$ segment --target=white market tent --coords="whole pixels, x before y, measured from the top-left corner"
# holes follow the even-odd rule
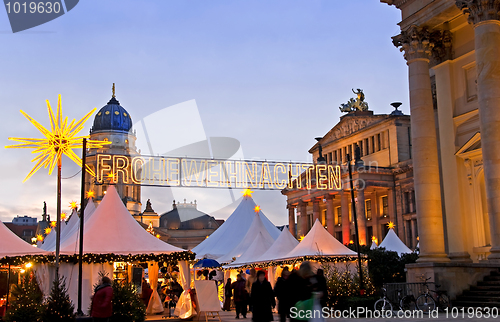
[[[296,247],[299,243],[297,239],[292,235],[286,227],[285,227],[279,236],[270,248],[259,257],[255,262],[262,262],[271,261],[285,256]]]
[[[155,255],[170,254],[176,252],[183,252],[185,251],[162,241],[146,231],[132,216],[125,207],[114,186],[109,186],[106,194],[94,212],[90,214],[85,222],[83,242],[84,254],[144,255]],[[89,308],[93,287],[99,279],[99,272],[103,272],[109,276],[113,277],[113,263],[101,263],[83,264],[82,310]],[[78,265],[62,262],[59,271],[62,277],[66,278],[66,284],[70,298],[76,305],[78,290]],[[50,291],[51,283],[55,276],[53,266],[43,264],[37,267],[37,276],[41,282],[41,288],[46,297]],[[79,225],[75,225],[73,233],[61,243],[61,255],[76,255],[79,250]],[[154,291],[150,303],[157,303],[163,309],[158,293]],[[88,208],[90,212],[94,206],[90,201],[85,210],[86,217]]]
[[[237,245],[241,242],[249,229],[254,219],[255,215],[254,209],[256,205],[251,196],[244,196],[242,200],[238,206],[226,221],[214,232],[206,239],[194,248],[192,250],[196,255],[197,260],[205,257],[207,258],[216,259],[228,253]],[[278,238],[280,232],[268,218],[260,211],[259,214],[261,218],[263,225],[274,240]]]
[[[372,243],[370,247],[370,251],[371,250],[378,248],[377,243],[374,241],[372,241]]]
[[[29,255],[51,255],[52,253],[45,251],[31,245],[19,237],[7,227],[0,220],[0,259],[6,257],[11,257]]]
[[[266,238],[260,231],[254,239],[246,251],[230,265],[233,267],[247,263],[251,263],[255,262],[257,258],[259,258],[263,251],[268,250],[272,245],[274,241],[270,238]]]
[[[291,251],[280,259],[291,259],[309,256],[356,256],[357,253],[349,249],[332,236],[321,224],[317,218],[312,228],[300,243]]]
[[[395,230],[391,228],[380,245],[379,244],[379,248],[384,248],[389,251],[393,251],[398,253],[399,257],[400,256],[405,253],[412,253],[412,251],[402,242],[394,231]]]
[[[117,192],[114,186],[109,186],[106,194],[102,200],[99,206],[85,223],[83,242],[84,253],[125,255],[152,254],[168,254],[174,252],[182,252],[186,250],[171,245],[162,241],[146,231],[132,216],[124,205]],[[78,241],[68,238],[61,245],[61,254],[70,255],[78,253]]]
[[[228,252],[224,255],[216,259],[220,264],[233,262],[233,258],[239,259],[243,255],[245,255],[244,259],[252,260],[257,258],[256,254],[259,254],[259,249],[250,248],[250,246],[256,247],[261,246],[260,253],[265,252],[274,242],[279,236],[280,230],[273,226],[276,233],[274,238],[266,228],[259,212],[254,214],[254,219],[248,230],[242,240]],[[250,249],[250,250],[247,255],[245,253]],[[254,243],[257,238],[258,240]]]

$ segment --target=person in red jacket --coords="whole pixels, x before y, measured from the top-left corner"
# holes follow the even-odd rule
[[[110,317],[112,316],[113,309],[112,306],[113,290],[111,284],[111,280],[105,275],[102,279],[101,284],[97,286],[94,292],[94,295],[92,299],[91,316],[94,322],[108,322]]]

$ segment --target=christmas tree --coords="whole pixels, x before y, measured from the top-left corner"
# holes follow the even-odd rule
[[[42,303],[43,299],[43,295],[38,284],[34,273],[26,274],[21,279],[21,283],[14,286],[11,295],[12,303],[10,307],[7,311],[4,319],[8,322],[40,322],[42,317],[43,307]]]
[[[141,322],[145,321],[146,309],[144,304],[137,294],[134,286],[127,282],[120,282],[115,279],[113,283],[113,315],[111,321],[114,322]]]
[[[65,283],[62,277],[55,279],[42,317],[42,321],[45,322],[59,321],[64,322],[75,321],[74,306],[72,302],[69,297]]]

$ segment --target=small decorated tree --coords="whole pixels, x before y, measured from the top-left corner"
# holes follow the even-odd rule
[[[38,322],[42,321],[43,305],[42,306],[43,299],[43,295],[39,287],[35,274],[31,273],[23,276],[21,280],[21,284],[14,286],[11,293],[12,302],[10,307],[7,311],[4,320],[8,322]]]
[[[70,299],[68,294],[64,279],[62,278],[56,278],[53,283],[52,289],[44,310],[42,318],[42,322],[50,322],[55,321],[66,322],[75,321],[74,305]]]
[[[135,287],[131,284],[127,282],[121,282],[115,279],[113,283],[113,315],[111,319],[112,322],[141,322],[145,321],[146,311],[145,305],[136,292]]]

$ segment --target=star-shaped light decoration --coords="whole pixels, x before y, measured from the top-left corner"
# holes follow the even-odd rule
[[[20,112],[43,134],[43,138],[18,138],[10,137],[9,140],[21,142],[20,144],[6,146],[6,148],[33,148],[32,154],[39,154],[31,161],[37,163],[22,182],[26,181],[42,167],[49,168],[49,175],[51,175],[54,168],[57,164],[63,154],[67,156],[78,165],[82,167],[82,161],[78,155],[74,153],[73,149],[81,149],[83,146],[83,139],[90,136],[76,136],[83,128],[85,123],[90,117],[95,112],[96,108],[93,109],[77,122],[73,119],[68,125],[68,118],[62,116],[61,95],[59,95],[56,115],[55,116],[48,100],[46,100],[51,127],[49,130],[32,118],[22,110]],[[107,144],[112,144],[108,141],[87,140],[87,148],[101,148]],[[93,177],[95,174],[87,165],[86,169]]]
[[[257,205],[254,207],[254,211],[257,213],[259,213],[261,209],[261,207]]]
[[[78,205],[79,204],[75,201],[72,201],[68,204],[70,204],[69,208],[73,210],[76,209],[77,209]]]
[[[87,199],[94,198],[95,196],[95,192],[92,190],[90,190],[86,192],[86,197]]]
[[[43,235],[39,234],[38,234],[36,238],[38,239],[36,240],[42,242],[44,239]]]
[[[51,227],[56,227],[57,224],[56,221],[51,221],[50,224]]]
[[[372,242],[376,242],[374,243],[378,244],[378,240],[376,236],[372,236],[371,238]]]
[[[252,197],[252,193],[254,192],[249,189],[245,189],[242,191],[243,197]]]
[[[395,228],[395,224],[392,222],[390,222],[387,224],[389,229],[391,229]]]
[[[304,235],[303,235],[301,235],[298,240],[299,240],[300,243],[305,237]]]
[[[61,212],[61,221],[64,221],[67,217],[67,213],[65,212]]]
[[[52,229],[50,227],[46,227],[44,231],[45,235],[49,235]]]

